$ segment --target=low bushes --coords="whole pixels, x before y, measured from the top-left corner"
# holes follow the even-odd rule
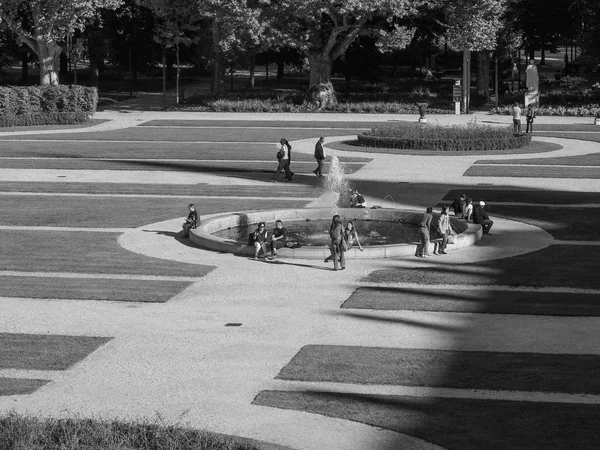
[[[11,126],[61,124],[71,124],[84,122],[90,119],[96,111],[98,96],[96,88],[80,86],[29,86],[25,87],[15,86],[0,86],[0,126]]]
[[[502,128],[470,124],[463,126],[442,126],[426,124],[404,125],[397,127],[383,127],[375,128],[370,132],[358,135],[359,146],[370,147],[420,150],[453,151],[476,151],[503,150],[527,147],[531,144],[531,134],[514,134],[510,128]]]
[[[542,106],[534,108],[537,116],[570,116],[591,117],[595,117],[600,111],[600,104],[586,104],[579,106]],[[508,115],[513,115],[513,105],[506,105],[490,109],[491,114]]]

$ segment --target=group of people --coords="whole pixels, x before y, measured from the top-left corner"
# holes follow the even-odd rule
[[[521,124],[522,110],[517,102],[513,107],[513,127],[515,133],[521,133]],[[533,130],[533,123],[536,116],[535,110],[531,104],[527,106],[526,115],[526,133],[531,133]]]
[[[254,246],[254,259],[258,259],[261,251],[263,252],[263,257],[273,259],[277,258],[277,249],[284,247],[286,245],[287,237],[287,232],[281,220],[276,220],[274,230],[270,233],[266,230],[266,226],[265,222],[259,222],[257,229],[249,235],[249,245]],[[268,254],[270,249],[270,257]]]
[[[276,157],[278,161],[278,166],[274,175],[271,181],[275,182],[279,181],[280,175],[282,171],[285,172],[285,178],[288,182],[292,181],[294,173],[292,172],[290,167],[291,161],[291,152],[292,146],[286,139],[282,138],[280,140]],[[322,171],[325,158],[324,148],[323,147],[324,137],[320,137],[315,145],[314,156],[317,163],[317,168],[312,172],[318,177],[323,177]]]
[[[360,251],[364,251],[359,239],[357,230],[352,221],[347,221],[345,228],[339,215],[337,214],[333,216],[329,231],[329,235],[331,240],[330,250],[331,254],[323,261],[326,262],[334,261],[334,271],[344,270],[346,265],[345,258],[345,252],[351,249],[356,241],[356,243]]]

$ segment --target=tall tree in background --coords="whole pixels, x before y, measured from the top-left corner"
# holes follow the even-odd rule
[[[419,0],[354,0],[350,1],[328,0],[305,0],[301,2],[294,0],[265,0],[264,2],[272,15],[272,24],[297,48],[305,52],[309,63],[309,89],[307,95],[307,102],[323,107],[336,102],[335,92],[330,80],[334,61],[341,57],[361,33],[379,33],[382,38],[397,35],[399,42],[407,30],[399,26],[392,27],[392,31],[383,30],[376,19],[383,18],[391,23],[397,19],[405,17],[416,12],[416,8],[425,1]]]
[[[62,50],[60,43],[64,41],[67,35],[84,28],[89,19],[93,17],[100,8],[116,8],[122,0],[1,0],[0,5],[0,19],[9,29],[15,33],[22,42],[29,46],[38,57],[40,69],[40,85],[58,85],[57,62]]]

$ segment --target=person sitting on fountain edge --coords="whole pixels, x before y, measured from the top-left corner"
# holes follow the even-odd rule
[[[255,247],[254,260],[258,259],[259,254],[262,248],[263,253],[263,257],[265,257],[267,253],[267,241],[268,233],[265,228],[265,222],[260,222],[257,229],[249,235],[249,244]]]
[[[272,254],[271,255],[271,259],[277,258],[277,249],[285,246],[287,237],[287,233],[285,227],[284,228],[281,220],[277,220],[275,224],[275,228],[271,235],[271,239],[270,246]]]
[[[353,208],[366,208],[366,201],[362,195],[355,189],[354,188],[351,192],[350,201],[350,206]]]

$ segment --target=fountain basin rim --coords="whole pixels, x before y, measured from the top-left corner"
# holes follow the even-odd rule
[[[217,231],[237,226],[257,223],[263,221],[274,226],[274,222],[279,219],[285,223],[303,220],[331,220],[333,213],[331,208],[307,208],[303,209],[287,209],[222,213],[202,217],[202,221],[199,227],[190,231],[190,239],[193,244],[201,248],[222,253],[231,253],[244,256],[254,256],[254,247],[232,240],[218,237],[211,234]],[[403,223],[419,223],[424,211],[409,209],[401,209],[379,208],[375,209],[357,208],[339,208],[336,212],[344,220],[394,220],[403,219]],[[418,243],[397,243],[380,245],[364,246],[362,253],[356,246],[346,253],[346,257],[352,259],[361,259],[414,256]],[[449,244],[446,251],[452,251],[456,249],[472,245],[481,240],[482,234],[481,226],[463,221],[450,216],[451,223],[458,232],[456,244]],[[306,246],[297,248],[291,248],[285,247],[278,250],[278,255],[287,258],[312,259],[323,259],[331,254],[329,248],[325,246]]]

